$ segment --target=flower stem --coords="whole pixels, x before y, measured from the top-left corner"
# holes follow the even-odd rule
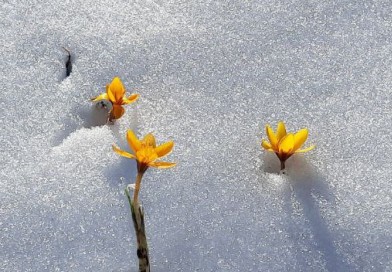
[[[133,202],[136,203],[138,202],[138,195],[140,190],[141,180],[142,182],[143,173],[139,172],[138,173],[136,179],[134,193],[133,198]]]
[[[137,240],[137,254],[139,261],[139,272],[150,272],[149,256],[148,251],[148,247],[145,229],[144,218],[144,212],[142,206],[136,201],[132,201],[128,190],[126,187],[125,192],[127,197],[131,208],[132,218],[135,231]]]
[[[285,168],[285,161],[283,160],[281,160],[281,170],[284,170]]]

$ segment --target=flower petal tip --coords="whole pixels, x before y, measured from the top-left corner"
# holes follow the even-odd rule
[[[304,149],[298,150],[294,153],[303,153],[313,150],[316,146],[317,145],[312,145]]]
[[[177,163],[171,162],[166,162],[154,161],[156,162],[151,162],[149,165],[149,166],[154,167],[160,169],[166,169],[171,168],[177,165],[175,164]]]
[[[163,157],[169,154],[172,150],[174,146],[174,142],[172,141],[170,141],[163,144],[162,144],[155,149],[156,152],[159,157]]]
[[[119,155],[130,159],[135,159],[136,157],[134,155],[122,150],[113,144],[112,147],[113,151]]]

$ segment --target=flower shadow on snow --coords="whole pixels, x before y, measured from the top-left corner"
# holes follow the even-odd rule
[[[335,205],[335,197],[326,183],[325,179],[301,156],[296,155],[288,160],[287,167],[288,185],[286,191],[285,203],[286,209],[289,219],[289,232],[298,250],[296,251],[298,262],[306,265],[309,261],[306,251],[299,251],[304,238],[304,233],[303,226],[297,224],[304,224],[308,227],[311,235],[306,239],[313,239],[312,243],[315,247],[311,250],[317,250],[321,255],[327,271],[353,271],[337,250],[334,242],[335,234],[329,229],[329,225],[320,208],[320,202],[326,206],[333,210]],[[301,221],[299,215],[302,213],[305,223]]]

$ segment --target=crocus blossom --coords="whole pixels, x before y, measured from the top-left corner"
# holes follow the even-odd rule
[[[137,163],[137,167],[138,173],[135,185],[134,202],[136,202],[138,197],[138,193],[140,189],[140,185],[141,181],[143,175],[149,167],[162,168],[169,168],[174,167],[177,163],[170,162],[156,161],[159,159],[169,154],[174,146],[174,141],[169,141],[156,147],[156,142],[155,138],[151,133],[146,135],[142,140],[139,140],[132,130],[128,130],[126,137],[130,148],[133,152],[133,154],[122,150],[113,144],[113,151],[122,156],[131,159],[135,159]]]
[[[109,121],[112,121],[121,117],[125,112],[123,105],[130,104],[134,102],[139,98],[139,94],[132,94],[127,97],[125,95],[126,91],[119,77],[115,77],[110,84],[107,84],[106,89],[106,93],[103,93],[96,97],[91,100],[95,102],[103,100],[107,100],[111,102],[112,108],[109,113]]]
[[[300,149],[305,142],[308,136],[308,129],[304,128],[295,133],[287,133],[286,128],[284,122],[280,121],[278,124],[276,134],[273,130],[270,125],[266,125],[266,133],[269,141],[265,140],[262,140],[262,147],[268,151],[273,152],[277,155],[281,162],[281,170],[285,169],[285,161],[295,153],[303,153],[311,150],[315,148],[315,144],[304,149]]]

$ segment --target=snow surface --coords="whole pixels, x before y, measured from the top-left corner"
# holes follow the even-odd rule
[[[392,212],[391,171],[392,25],[392,2],[388,0],[340,1],[291,0],[250,1],[98,0],[72,1],[2,0],[0,12],[1,114],[0,271],[136,271],[135,237],[123,188],[135,178],[135,163],[112,153],[113,142],[126,149],[125,132],[130,127],[140,136],[153,131],[159,142],[173,139],[177,145],[166,161],[177,161],[179,166],[169,170],[150,169],[143,180],[141,195],[146,214],[146,225],[153,271],[392,271]],[[287,175],[280,175],[278,158],[261,150],[260,144],[266,122],[275,125],[283,119],[291,132],[306,126],[311,131],[307,144],[316,144],[317,148],[311,152],[291,158],[287,163]],[[114,76],[120,76],[129,92],[141,93],[138,103],[127,106],[125,116],[114,125],[105,125],[105,112],[91,105],[90,98],[101,93]],[[73,72],[65,79],[66,55],[62,45],[72,50]]]

